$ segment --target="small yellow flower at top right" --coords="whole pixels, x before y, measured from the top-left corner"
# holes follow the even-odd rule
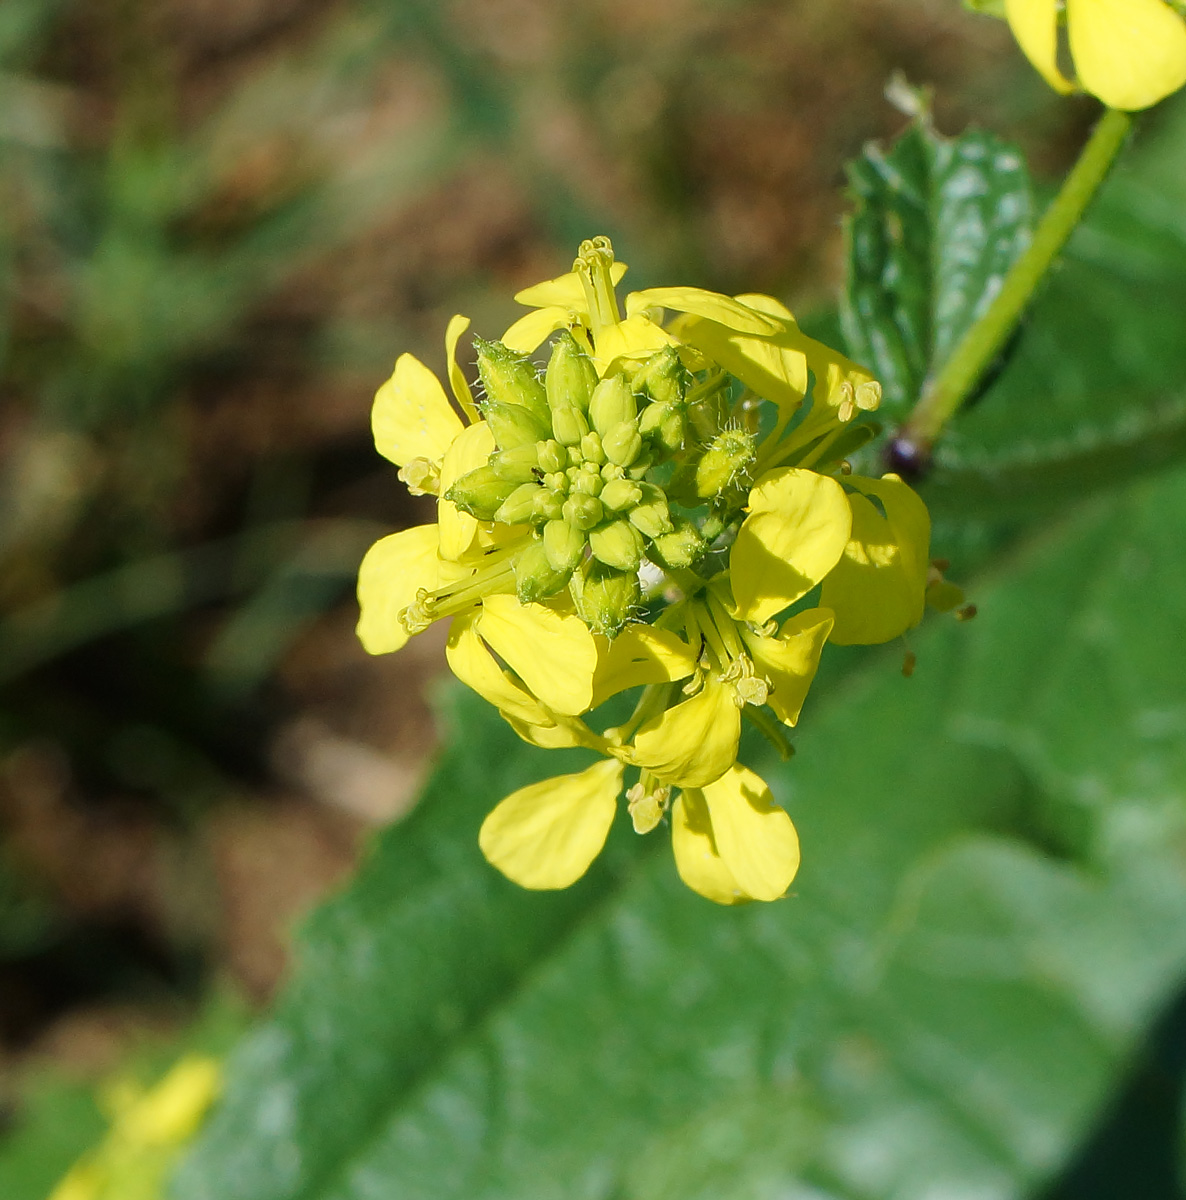
[[[1129,111],[1146,109],[1186,85],[1186,17],[1165,0],[1005,0],[1006,17],[1021,47],[1034,66],[1055,89],[1065,94],[1079,88],[1096,96],[1108,107]],[[1077,80],[1068,79],[1058,64],[1059,9],[1065,9],[1066,37]]]

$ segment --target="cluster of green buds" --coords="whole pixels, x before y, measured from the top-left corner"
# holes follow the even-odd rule
[[[622,369],[599,379],[594,363],[567,330],[556,338],[542,380],[531,360],[500,343],[475,340],[479,373],[486,395],[478,404],[498,447],[486,464],[462,476],[447,491],[446,498],[477,519],[512,526],[530,526],[533,535],[513,564],[518,598],[523,603],[547,599],[567,587],[580,615],[594,632],[615,634],[637,609],[640,597],[639,570],[645,560],[670,571],[690,567],[707,548],[691,520],[673,516],[665,489],[649,479],[684,448],[690,378],[673,347],[660,350],[633,372]]]
[[[600,757],[591,768],[520,789],[494,807],[478,842],[493,865],[526,887],[565,887],[582,874],[601,848],[621,799],[639,834],[670,822],[677,869],[688,886],[722,904],[783,896],[799,864],[795,829],[762,780],[736,761],[744,719],[786,752],[783,728],[796,725],[825,641],[861,645],[891,641],[919,622],[927,601],[949,609],[962,598],[929,560],[929,518],[921,499],[895,474],[870,479],[853,472],[848,459],[871,435],[881,388],[866,370],[801,332],[787,309],[768,295],[730,297],[690,287],[653,288],[627,295],[623,314],[614,289],[625,270],[604,238],[584,242],[571,272],[517,294],[530,311],[495,341],[474,340],[482,394],[476,401],[454,356],[466,319],[451,320],[446,341],[455,410],[434,374],[410,355],[401,355],[372,412],[377,447],[419,493],[437,495],[437,523],[400,531],[375,543],[359,570],[360,638],[371,653],[395,651],[437,619],[452,618],[446,654],[453,673],[491,702],[522,738],[544,748],[581,747]],[[637,694],[630,718],[597,731],[597,712],[615,695]]]

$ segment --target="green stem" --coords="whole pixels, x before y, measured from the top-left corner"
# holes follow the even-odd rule
[[[1081,219],[1127,138],[1132,122],[1131,114],[1108,108],[1097,125],[1062,188],[1041,219],[1031,244],[1008,272],[1001,289],[985,313],[962,338],[939,373],[926,388],[898,438],[929,447],[975,386],[1007,341],[1032,296]]]
[[[763,734],[773,747],[783,761],[788,761],[794,754],[794,748],[783,732],[782,725],[764,709],[747,704],[741,710],[743,718]]]

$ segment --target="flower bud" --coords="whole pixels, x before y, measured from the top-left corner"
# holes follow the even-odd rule
[[[697,466],[696,477],[697,495],[703,499],[718,496],[752,465],[755,456],[752,436],[740,430],[726,430],[715,437]]]
[[[580,451],[584,460],[599,466],[606,461],[600,437],[596,432],[590,432],[581,439],[580,446]]]
[[[548,430],[536,416],[523,406],[486,399],[480,405],[482,413],[488,423],[498,448],[502,450],[510,450],[526,444],[533,444],[547,437]]]
[[[599,471],[594,464],[587,463],[578,469],[571,483],[571,490],[592,496],[597,496],[601,493],[604,483]]]
[[[675,453],[682,449],[686,434],[686,420],[682,408],[674,404],[662,403],[652,403],[643,410],[639,423],[640,432],[645,437],[669,453]]]
[[[604,514],[603,506],[599,498],[575,492],[563,504],[563,518],[579,530],[590,530],[602,521]]]
[[[673,570],[681,570],[692,566],[706,552],[707,547],[694,526],[687,522],[680,522],[672,532],[653,539],[649,555],[658,565]]]
[[[675,347],[669,345],[655,353],[631,379],[632,389],[645,393],[651,400],[664,404],[682,404],[687,387],[689,377],[679,358]]]
[[[640,502],[633,507],[629,514],[629,520],[639,531],[652,539],[672,532],[673,528],[669,513],[667,499],[662,489],[652,484],[644,483],[640,485]]]
[[[546,425],[549,418],[549,409],[543,384],[539,379],[535,365],[526,357],[511,350],[500,342],[491,342],[475,337],[473,342],[477,355],[477,365],[487,400],[502,404],[521,406],[529,411],[540,422]]]
[[[652,467],[654,460],[650,454],[644,454],[632,461],[626,473],[628,478],[637,481],[641,481]]]
[[[557,440],[549,439],[537,445],[538,462],[541,470],[547,473],[556,473],[564,471],[569,464],[569,458],[567,450]]]
[[[582,568],[574,572],[570,585],[570,591],[579,616],[592,631],[611,637],[615,636],[626,622],[639,601],[640,593],[637,573],[617,570],[595,560],[589,560]]]
[[[588,423],[583,413],[577,407],[571,405],[556,409],[552,414],[551,426],[557,441],[564,446],[577,446],[589,431]]]
[[[534,514],[536,497],[541,493],[547,494],[545,490],[533,482],[517,486],[495,513],[493,518],[498,522],[509,525],[521,524],[531,520]]]
[[[568,583],[571,576],[571,568],[558,570],[549,562],[542,540],[532,539],[516,560],[514,566],[517,597],[521,603],[529,603],[547,598],[559,591]]]
[[[562,331],[554,344],[545,375],[545,386],[548,405],[553,411],[572,405],[583,412],[587,412],[592,392],[597,383],[597,374],[593,363],[568,331]]]
[[[536,481],[539,469],[537,447],[539,443],[525,443],[512,449],[497,451],[490,456],[489,464],[499,478],[519,484]]]
[[[453,503],[460,509],[481,520],[491,520],[496,512],[514,490],[516,485],[499,477],[487,463],[458,478],[446,493],[445,498]]]
[[[544,487],[539,489],[533,501],[532,523],[538,524],[547,521],[559,519],[563,513],[564,494],[548,488]]]
[[[625,468],[634,464],[642,450],[642,441],[638,431],[636,420],[621,421],[602,437],[602,445],[606,458],[610,461]]]
[[[548,561],[554,569],[572,571],[580,563],[587,540],[585,533],[561,519],[549,521],[543,528],[542,544],[547,555]]]
[[[644,548],[642,536],[628,520],[619,519],[593,529],[589,534],[589,546],[594,557],[607,565],[623,571],[637,572]]]
[[[635,420],[637,413],[637,406],[628,381],[623,374],[616,374],[600,381],[593,392],[589,407],[590,422],[604,441],[608,433],[623,422]]]
[[[631,508],[642,499],[642,491],[640,485],[632,481],[621,479],[615,479],[606,483],[600,494],[600,499],[607,509],[616,512],[620,512]]]

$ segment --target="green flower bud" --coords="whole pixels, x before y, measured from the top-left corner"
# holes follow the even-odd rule
[[[641,481],[653,465],[654,461],[651,455],[647,454],[637,458],[630,464],[626,474],[628,478],[637,481]]]
[[[568,331],[562,331],[554,344],[545,375],[546,400],[553,411],[572,405],[584,412],[588,411],[591,396],[598,379],[594,364]]]
[[[707,550],[707,546],[693,525],[688,522],[680,522],[673,531],[653,539],[648,556],[660,566],[672,570],[679,570],[691,567]]]
[[[569,464],[569,458],[567,449],[552,438],[537,445],[538,462],[541,470],[547,473],[563,472]]]
[[[600,524],[604,515],[603,506],[599,498],[575,492],[563,504],[563,518],[578,529],[587,531]]]
[[[544,385],[540,380],[535,366],[528,358],[511,350],[500,342],[491,342],[475,337],[473,342],[477,355],[478,370],[488,401],[526,408],[539,421],[546,426],[550,415]]]
[[[537,447],[539,443],[521,445],[509,450],[497,451],[489,457],[489,465],[500,478],[516,483],[525,483],[537,481],[539,471]]]
[[[607,463],[602,466],[601,471],[602,479],[608,482],[625,478],[625,470],[620,466],[614,463]]]
[[[591,560],[574,573],[570,585],[570,591],[579,616],[593,632],[612,637],[618,633],[639,601],[640,591],[637,573],[617,570],[595,560]]]
[[[606,508],[612,511],[619,512],[629,509],[639,502],[642,498],[642,491],[638,483],[622,479],[615,479],[606,483],[600,494],[601,501]]]
[[[669,513],[666,495],[660,488],[652,484],[644,483],[639,485],[641,494],[640,502],[633,507],[629,514],[629,519],[636,528],[648,537],[652,539],[672,532],[673,528]]]
[[[590,432],[581,439],[580,452],[585,461],[601,466],[606,460],[600,437],[596,432]]]
[[[741,475],[747,471],[754,461],[754,441],[751,435],[741,430],[726,430],[715,437],[697,466],[696,477],[697,496],[704,499],[720,495]]]
[[[682,405],[689,381],[688,373],[681,362],[674,346],[666,346],[651,357],[631,379],[633,391],[644,393],[654,401],[664,404]]]
[[[602,444],[605,455],[608,460],[625,468],[635,463],[642,450],[642,440],[638,430],[636,420],[621,421],[602,437]]]
[[[580,409],[572,405],[556,409],[552,415],[552,429],[558,442],[565,446],[577,446],[589,431],[588,422]]]
[[[571,482],[571,491],[593,496],[599,495],[603,489],[604,483],[599,471],[594,464],[585,463],[576,473]]]
[[[637,415],[637,405],[627,379],[622,373],[602,379],[594,389],[589,407],[589,419],[604,441],[608,433],[623,422],[632,421]]]
[[[532,445],[546,438],[549,431],[536,416],[522,406],[486,399],[480,405],[482,413],[489,425],[497,446],[502,450],[511,450],[524,445]]]
[[[640,432],[646,438],[670,453],[678,452],[683,446],[686,434],[686,424],[685,415],[681,407],[666,403],[652,403],[643,410],[639,423]]]
[[[547,598],[562,589],[570,581],[572,569],[557,569],[550,563],[542,541],[533,539],[517,558],[514,567],[517,597],[521,603],[529,603]]]
[[[529,521],[533,518],[536,497],[542,493],[546,494],[545,489],[534,483],[518,485],[494,514],[494,520],[509,525],[521,524]]]
[[[594,557],[607,565],[623,571],[637,572],[644,548],[642,536],[628,520],[619,519],[593,529],[589,534],[589,546]]]
[[[458,478],[445,494],[445,498],[453,503],[460,509],[481,520],[491,520],[496,512],[516,487],[514,483],[500,478],[490,466],[486,464]]]
[[[547,521],[558,519],[562,516],[565,494],[545,487],[539,490],[533,501],[533,510],[532,523],[538,524]]]
[[[587,540],[585,533],[561,519],[549,521],[543,528],[542,542],[549,562],[554,569],[572,571],[580,563]]]
[[[561,494],[567,494],[569,486],[569,480],[566,471],[562,470],[544,475],[543,482],[546,487]]]

